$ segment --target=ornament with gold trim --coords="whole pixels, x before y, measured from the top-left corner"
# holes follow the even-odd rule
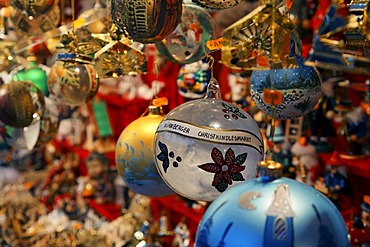
[[[99,80],[97,76],[92,57],[88,55],[88,51],[83,49],[83,46],[80,46],[78,39],[74,31],[73,30],[62,35],[60,48],[64,48],[67,52],[58,54],[57,60],[51,68],[48,79],[48,87],[50,92],[55,98],[59,102],[69,105],[81,105],[92,99],[97,92],[99,85]]]
[[[105,34],[92,34],[93,37],[102,41],[105,42],[105,46],[95,53],[94,57],[95,61],[95,65],[99,78],[112,77],[116,77],[124,75],[133,75],[146,72],[146,55],[142,52],[144,45],[140,43],[131,41],[123,35],[123,33],[118,30],[114,24],[113,24],[109,33]]]
[[[69,105],[80,105],[85,103],[92,98],[91,95],[93,87],[97,90],[98,83],[94,66],[88,63],[82,63],[71,61],[56,61],[54,65],[51,68],[48,79],[48,87],[51,94],[55,96],[56,100],[62,103]],[[74,56],[72,52],[68,54],[62,54],[62,56]],[[96,91],[92,94],[95,95]]]
[[[128,0],[113,0],[111,4],[111,12],[114,24],[121,30],[125,30],[133,40],[143,43],[151,43],[162,40],[175,30],[176,26],[180,23],[182,11],[182,0],[150,0],[146,1]]]
[[[212,201],[227,189],[247,180],[254,178],[257,174],[256,163],[263,158],[264,151],[261,133],[256,123],[250,115],[232,104],[221,100],[218,82],[213,77],[208,85],[206,98],[189,101],[175,108],[162,120],[157,129],[155,139],[155,160],[158,171],[166,183],[177,193],[191,200]]]
[[[118,139],[115,151],[116,164],[118,172],[122,176],[128,187],[137,193],[148,196],[157,197],[167,196],[175,193],[164,183],[164,182],[158,172],[154,160],[153,147],[155,132],[159,124],[162,120],[164,116],[161,106],[156,106],[152,104],[148,108],[149,113],[147,116],[143,116],[134,121],[125,128]]]
[[[228,247],[241,246],[337,246],[349,247],[350,243],[347,228],[343,218],[336,206],[324,195],[310,186],[292,179],[282,177],[283,165],[272,160],[266,160],[258,163],[260,176],[242,183],[224,192],[208,207],[199,224],[196,235],[195,243],[197,247],[218,246]]]
[[[181,21],[173,32],[164,39],[156,43],[156,46],[160,54],[167,60],[177,63],[186,64],[196,62],[205,57],[206,53],[204,46],[208,40],[212,40],[214,36],[215,25],[211,16],[206,10],[192,3],[184,3],[182,11]]]
[[[33,83],[25,81],[9,81],[11,82],[1,85],[0,90],[0,120],[6,124],[12,127],[22,128],[34,123],[40,119],[44,113],[45,105],[44,96],[40,89],[37,88]]]

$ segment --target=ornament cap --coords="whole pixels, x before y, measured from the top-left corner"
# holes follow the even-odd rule
[[[149,115],[163,115],[162,107],[160,106],[158,106],[150,105],[148,109],[149,111]]]
[[[283,167],[284,166],[280,163],[272,160],[264,160],[259,162],[258,163],[259,173],[259,177],[264,181],[271,181],[282,177]]]
[[[207,87],[207,90],[205,98],[217,99],[221,99],[220,88],[219,82],[214,78],[211,78],[211,79]]]

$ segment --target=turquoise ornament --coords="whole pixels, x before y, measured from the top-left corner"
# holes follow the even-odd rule
[[[200,247],[220,246],[227,247],[270,247],[274,246],[285,247],[291,247],[295,246],[306,247],[316,246],[321,247],[335,246],[350,247],[346,225],[340,213],[334,204],[323,194],[309,186],[291,179],[281,177],[282,165],[278,163],[280,172],[270,171],[268,175],[263,174],[258,178],[244,182],[228,190],[219,196],[208,208],[200,222],[196,235],[195,246]],[[265,162],[270,166],[271,162]]]

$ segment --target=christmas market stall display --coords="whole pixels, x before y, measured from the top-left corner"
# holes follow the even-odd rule
[[[370,0],[364,0],[203,0],[0,0],[0,194],[0,246],[27,246],[34,247],[57,246],[174,247],[259,247],[281,246],[364,247],[370,244]]]

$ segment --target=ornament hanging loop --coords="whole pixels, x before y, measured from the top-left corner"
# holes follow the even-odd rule
[[[205,98],[217,99],[221,99],[220,88],[219,82],[214,78],[212,77],[207,87],[207,90]]]
[[[210,78],[213,79],[213,72],[214,60],[213,56],[209,55],[207,55],[206,60],[207,64],[208,62],[210,73]]]

